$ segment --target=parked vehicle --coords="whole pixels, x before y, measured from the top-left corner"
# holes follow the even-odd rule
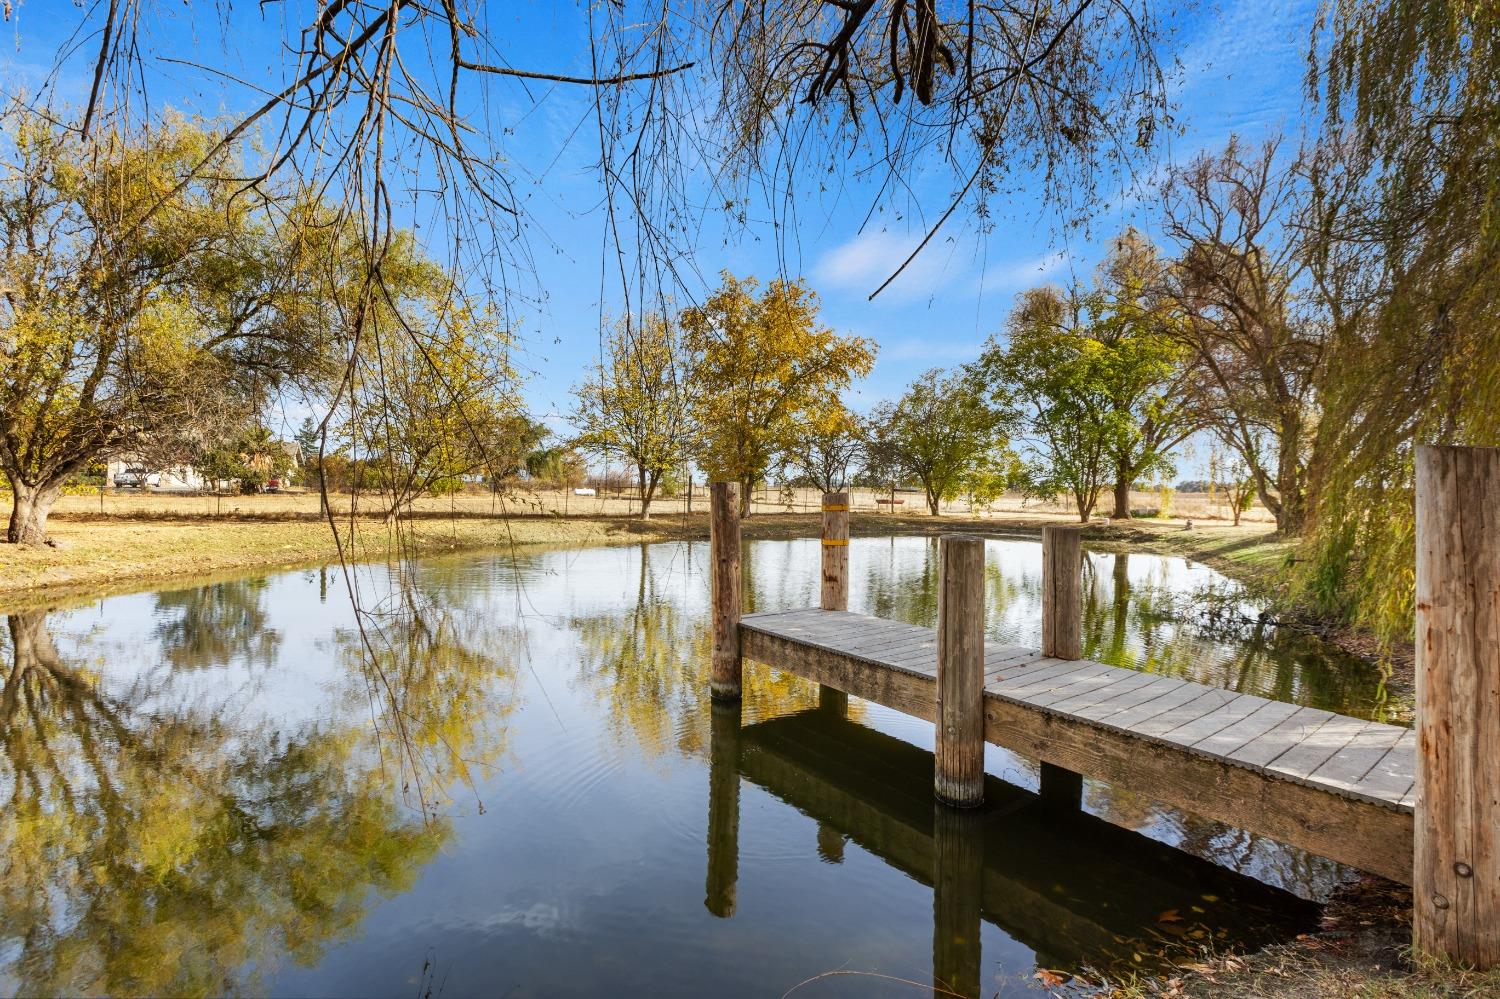
[[[128,467],[114,476],[114,486],[118,489],[143,489],[159,484],[160,474],[149,472],[145,467]]]

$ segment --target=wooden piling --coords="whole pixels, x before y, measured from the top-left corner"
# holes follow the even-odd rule
[[[1082,657],[1081,627],[1082,617],[1081,567],[1082,557],[1080,528],[1059,525],[1043,527],[1042,652],[1044,656],[1076,661]]]
[[[850,496],[845,492],[822,494],[821,567],[820,606],[822,610],[848,611],[848,582],[849,564],[848,549]],[[847,714],[848,693],[826,685],[819,688],[819,704],[821,709],[840,715]]]
[[[940,542],[940,583],[938,603],[936,709],[935,791],[940,800],[962,808],[982,804],[984,731],[983,702],[985,581],[983,539],[974,536],[944,535]]]
[[[739,703],[716,703],[711,705],[709,759],[709,787],[707,847],[708,860],[705,906],[715,916],[726,919],[735,913],[737,898],[741,716]]]
[[[712,646],[711,669],[711,696],[719,700],[738,700],[741,694],[742,664],[739,629],[741,613],[741,542],[738,483],[715,482],[710,484],[711,586]]]
[[[1423,446],[1416,453],[1416,687],[1418,751],[1413,864],[1414,940],[1417,949],[1483,969],[1500,966],[1500,737],[1500,448]]]
[[[847,492],[823,493],[822,501],[821,578],[820,607],[824,610],[846,611],[848,607],[848,584],[849,562],[848,550],[850,497]]]

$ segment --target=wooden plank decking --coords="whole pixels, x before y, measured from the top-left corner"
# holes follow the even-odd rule
[[[1408,884],[1411,880],[1416,744],[1412,730],[1089,661],[1047,658],[1030,649],[987,642],[984,659],[985,740],[1089,777],[1133,788],[1163,803],[1231,824]],[[743,657],[801,674],[824,685],[933,721],[936,707],[937,642],[934,630],[847,612],[815,609],[745,615],[738,626]]]

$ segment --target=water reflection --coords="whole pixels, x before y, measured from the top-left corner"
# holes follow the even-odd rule
[[[1086,552],[1084,563],[1084,656],[1116,666],[1169,675],[1260,696],[1331,709],[1355,716],[1385,719],[1391,710],[1382,693],[1380,671],[1311,637],[1269,624],[1245,598],[1242,587],[1209,569],[1178,558]],[[930,627],[935,622],[938,551],[935,539],[868,539],[850,554],[856,581],[850,609]],[[1040,643],[1041,579],[1039,547],[1034,541],[991,540],[986,544],[989,637],[1008,643],[1037,647]]]
[[[820,837],[829,829],[933,890],[933,983],[965,997],[981,994],[981,918],[1034,949],[1038,966],[1065,972],[1149,970],[1229,939],[1254,947],[1314,927],[1317,906],[1089,815],[1049,805],[1035,795],[990,777],[986,782],[984,807],[968,811],[946,808],[933,801],[931,755],[899,739],[818,710],[758,722],[739,730],[732,709],[715,712],[709,798],[708,905],[715,915],[733,916],[738,842],[738,783],[734,760],[745,779],[819,822]]]
[[[1036,764],[991,748],[986,811],[970,817],[933,809],[929,725],[859,701],[847,703],[788,673],[750,666],[741,707],[710,706],[704,546],[666,545],[426,561],[397,575],[370,568],[354,580],[364,610],[355,614],[338,571],[311,571],[105,600],[85,608],[12,614],[0,640],[0,794],[0,993],[404,995],[438,981],[446,993],[762,995],[839,967],[938,980],[965,994],[1035,990],[1034,970],[1156,958],[1182,941],[1260,942],[1301,927],[1308,906],[1185,855],[1210,858],[1315,899],[1344,874],[1336,865],[1154,804],[1139,790],[1084,784],[1082,814],[1038,801]],[[1219,587],[1218,606],[1236,606],[1233,586],[1177,559],[1090,556],[1087,650],[1096,658],[1355,712],[1372,705],[1373,674],[1261,626],[1200,620],[1193,606],[1202,587]],[[935,616],[936,546],[925,539],[855,539],[851,607],[929,625]],[[1034,542],[990,542],[988,624],[995,637],[1035,644],[1041,561]],[[747,559],[746,603],[763,610],[815,602],[818,544],[800,541],[752,543]],[[821,981],[817,994],[870,995],[872,979]]]
[[[276,632],[246,626],[247,619],[265,620],[257,585],[220,584],[201,591],[159,596],[156,606],[183,612],[156,629],[167,669],[141,669],[129,677],[103,678],[90,662],[62,654],[41,610],[9,615],[0,711],[0,785],[6,800],[0,819],[0,981],[19,994],[199,995],[258,990],[284,959],[315,965],[331,945],[354,936],[374,899],[406,891],[452,835],[448,821],[407,808],[384,753],[398,742],[376,739],[360,712],[285,725],[267,716],[247,723],[246,687],[219,685],[220,697],[183,673],[238,661],[260,667],[275,657]],[[441,746],[436,763],[422,766],[423,775],[449,781],[500,752],[497,740],[479,738],[478,719],[492,732],[505,715],[499,704],[474,704],[475,682],[493,678],[494,662],[467,645],[451,614],[434,609],[385,624],[388,690],[399,692],[399,722],[416,754]],[[356,637],[344,630],[333,637],[347,658]],[[218,619],[230,623],[222,642],[212,632]],[[337,700],[361,698],[352,685]]]

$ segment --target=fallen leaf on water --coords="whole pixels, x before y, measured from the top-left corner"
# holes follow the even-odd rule
[[[1065,984],[1068,980],[1067,976],[1061,974],[1050,969],[1040,968],[1035,972],[1034,977],[1042,983],[1047,988],[1058,988]]]
[[[1169,909],[1158,915],[1157,921],[1163,923],[1180,922],[1183,918],[1177,909]]]

